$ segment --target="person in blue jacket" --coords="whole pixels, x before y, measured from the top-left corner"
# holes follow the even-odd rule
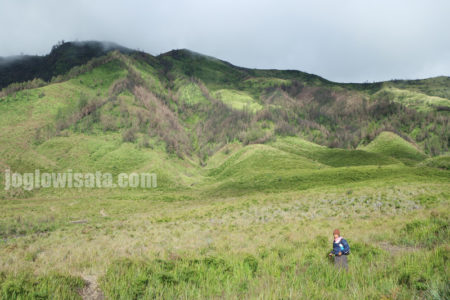
[[[338,228],[333,231],[333,238],[334,236],[333,245],[333,249],[329,254],[329,256],[334,256],[334,263],[336,267],[341,268],[348,269],[348,264],[347,257],[350,253],[350,248],[348,243],[344,238],[340,236],[340,232]]]

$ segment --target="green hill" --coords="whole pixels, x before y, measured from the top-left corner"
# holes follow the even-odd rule
[[[398,161],[386,155],[365,151],[359,149],[355,150],[348,150],[324,147],[304,140],[292,137],[286,137],[288,138],[277,139],[277,141],[273,143],[273,146],[288,152],[294,153],[328,166],[335,167],[369,165],[385,165],[398,163]]]
[[[36,67],[36,63],[19,60],[28,67],[41,70],[20,75],[20,67],[0,67],[0,75],[17,81],[4,88],[0,95],[3,111],[9,111],[18,99],[27,99],[29,103],[23,103],[23,109],[35,102],[46,101],[50,97],[59,96],[59,110],[53,113],[54,118],[73,119],[63,128],[69,133],[81,127],[91,132],[98,130],[118,132],[135,131],[148,134],[151,117],[147,106],[154,106],[154,115],[165,111],[167,124],[163,126],[155,121],[152,129],[155,138],[165,144],[169,153],[175,153],[181,157],[196,157],[203,161],[229,142],[238,141],[244,143],[263,143],[277,137],[296,136],[327,147],[347,149],[354,149],[361,143],[368,143],[384,130],[393,130],[411,138],[427,154],[436,155],[448,151],[448,132],[447,127],[449,100],[445,92],[448,87],[445,77],[409,83],[395,81],[378,84],[341,84],[331,82],[317,76],[297,71],[259,70],[237,67],[223,61],[186,50],[176,50],[157,56],[130,50],[114,44],[107,46],[98,42],[78,43],[68,43],[57,45],[48,56],[42,57],[45,68]],[[93,104],[94,113],[74,120],[73,111],[82,97],[84,105]],[[139,120],[140,124],[132,121],[113,123],[112,119],[124,118],[127,113]],[[427,89],[427,84],[435,91],[442,91],[434,94]],[[173,126],[170,133],[165,130],[164,126]],[[11,68],[18,72],[13,78]],[[340,154],[335,152],[338,162]]]
[[[211,170],[209,174],[223,178],[231,176],[238,176],[243,177],[248,176],[252,173],[258,174],[265,173],[273,173],[273,170],[281,171],[286,170],[317,169],[321,167],[321,164],[312,161],[304,157],[287,152],[279,150],[270,146],[264,145],[250,145],[242,148],[234,153],[217,168]]]
[[[417,93],[429,93],[423,82],[411,84],[411,92],[394,101],[383,99],[384,86],[332,83],[319,77],[298,71],[256,70],[236,67],[226,62],[186,50],[175,50],[158,56],[154,56],[113,45],[104,56],[94,57],[86,65],[77,66],[47,82],[42,81],[37,88],[32,82],[18,83],[4,89],[0,95],[1,164],[18,171],[36,168],[51,170],[63,170],[76,161],[80,170],[88,171],[98,168],[115,172],[122,170],[153,170],[162,173],[167,186],[183,186],[203,182],[205,173],[217,178],[248,176],[251,169],[255,176],[275,170],[292,174],[298,171],[335,167],[392,165],[399,163],[416,164],[428,156],[448,150],[448,112],[439,110],[433,105],[417,110]],[[53,49],[51,56],[68,66],[67,57],[86,57],[84,47],[99,49],[100,43],[65,43]],[[377,133],[387,127],[392,128],[416,141],[417,147],[390,133]],[[231,157],[219,153],[228,145],[240,145]],[[383,84],[407,90],[406,83],[391,82]],[[442,79],[426,81],[434,87],[447,83]],[[441,93],[429,97],[445,97]],[[433,119],[433,126],[425,125]],[[366,147],[355,147],[368,142]]]
[[[383,132],[374,139],[371,143],[364,147],[362,147],[365,151],[382,154],[388,156],[395,158],[402,161],[406,163],[412,163],[422,161],[426,158],[426,155],[421,152],[417,147],[403,139],[399,136],[391,132]]]

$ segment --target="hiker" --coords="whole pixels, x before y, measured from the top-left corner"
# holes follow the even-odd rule
[[[348,266],[347,257],[350,253],[350,248],[348,243],[345,239],[340,236],[340,232],[338,228],[333,231],[333,238],[334,236],[333,245],[333,249],[329,254],[330,257],[334,256],[334,263],[336,267],[340,269],[343,268],[348,271]]]

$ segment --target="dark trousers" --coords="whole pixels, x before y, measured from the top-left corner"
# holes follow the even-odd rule
[[[348,264],[347,257],[346,255],[343,255],[339,256],[335,256],[334,259],[334,263],[337,268],[342,269],[348,270]]]

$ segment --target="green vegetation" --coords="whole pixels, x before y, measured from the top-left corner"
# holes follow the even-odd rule
[[[214,96],[224,102],[224,103],[229,105],[233,108],[241,110],[246,109],[250,111],[257,111],[262,109],[262,106],[255,101],[255,100],[245,93],[234,90],[221,89],[213,93]]]
[[[86,283],[80,278],[55,274],[53,275],[34,277],[24,273],[13,277],[0,274],[0,279],[1,295],[2,299],[81,299],[79,293]]]
[[[191,83],[186,84],[181,86],[178,91],[179,95],[179,98],[184,102],[191,105],[194,104],[207,101],[207,100],[202,93],[201,89],[196,84],[191,82]]]
[[[449,258],[441,244],[437,249],[411,253],[407,256],[397,255],[391,256],[389,250],[365,243],[354,242],[350,259],[352,266],[348,273],[337,273],[323,256],[323,252],[319,250],[328,246],[326,239],[320,236],[305,243],[296,240],[284,243],[282,247],[260,248],[255,256],[242,254],[238,256],[224,257],[208,256],[200,259],[179,257],[173,255],[164,260],[144,261],[116,261],[108,268],[103,285],[109,297],[116,298],[206,298],[218,296],[226,298],[243,298],[259,296],[270,298],[298,297],[308,299],[355,298],[374,298],[383,297],[387,298],[442,297],[448,293],[445,262]],[[364,292],[360,291],[361,286],[368,287]],[[390,260],[390,264],[386,264],[385,260]]]
[[[442,107],[450,107],[450,99],[435,96],[431,96],[414,91],[389,87],[390,88],[385,88],[374,94],[373,97],[382,97],[387,98],[391,100],[413,108],[419,111],[431,111],[437,108]]]
[[[250,70],[185,50],[176,50],[156,57],[140,52],[113,51],[60,74],[50,82],[41,80],[18,82],[4,89],[0,96],[0,297],[7,299],[80,299],[94,294],[113,299],[256,299],[449,299],[448,262],[450,181],[448,147],[448,78],[368,84],[338,84],[300,71]],[[29,191],[22,188],[4,189],[4,169],[22,173],[35,171],[111,172],[116,180],[119,173],[150,172],[158,175],[158,186],[152,189],[42,188]],[[331,245],[331,232],[337,226],[351,245],[348,272],[338,272],[327,258]]]
[[[449,90],[445,87],[450,84],[450,78],[446,76],[437,77],[419,80],[394,80],[384,84],[387,86],[392,86],[397,88],[404,89],[412,91],[416,91],[423,94],[449,99],[450,95]]]
[[[442,77],[418,81],[396,81],[374,84],[340,84],[330,82],[317,76],[297,71],[259,70],[240,68],[223,61],[186,50],[175,50],[155,57],[144,53],[128,50],[119,46],[109,48],[122,51],[98,52],[101,44],[89,43],[85,44],[63,43],[54,49],[50,56],[59,63],[75,67],[66,73],[58,71],[49,85],[40,79],[29,81],[27,76],[0,92],[0,101],[8,102],[23,96],[22,90],[26,90],[26,99],[47,98],[46,89],[69,91],[67,82],[73,82],[72,91],[78,90],[78,95],[57,95],[61,97],[78,98],[81,92],[90,101],[97,100],[97,104],[91,108],[99,111],[85,118],[94,120],[87,125],[89,130],[95,126],[96,118],[100,119],[104,128],[131,132],[130,136],[136,136],[136,129],[144,134],[144,129],[153,117],[142,112],[151,106],[156,114],[163,115],[168,124],[161,126],[154,125],[153,134],[165,143],[168,151],[182,157],[194,155],[203,161],[229,142],[238,141],[245,143],[263,143],[280,136],[298,136],[318,144],[334,148],[354,149],[359,145],[366,145],[383,131],[392,131],[413,142],[426,154],[433,156],[448,152],[448,119],[449,115],[448,78]],[[141,124],[130,122],[116,127],[112,121],[113,116],[106,116],[121,91],[136,99],[121,104],[120,111],[125,119],[127,113],[136,112]],[[85,65],[76,59],[77,55],[84,58],[94,58]],[[89,55],[83,52],[85,48],[97,50]],[[131,104],[136,107],[130,111],[127,106]],[[165,129],[172,126],[170,135]],[[9,74],[8,68],[0,71]],[[110,78],[116,78],[115,83],[110,82]],[[98,57],[102,53],[108,55]]]
[[[303,156],[328,166],[337,167],[372,165],[386,165],[399,163],[396,159],[385,155],[362,150],[344,150],[342,149],[322,147],[316,144],[300,139],[292,137],[279,138],[273,145],[273,146],[282,150],[302,156]]]
[[[450,170],[450,155],[446,154],[448,155],[443,155],[431,158],[429,158],[422,163],[423,164],[430,167],[434,167],[443,169]]]
[[[426,155],[422,153],[413,145],[409,143],[397,135],[393,133],[387,132],[382,132],[378,137],[374,139],[371,143],[363,148],[365,151],[377,153],[396,158],[406,163],[412,163],[426,159]]]
[[[340,185],[327,185],[296,192],[296,182],[291,182],[291,188],[275,193],[261,192],[258,187],[239,196],[210,196],[201,190],[185,189],[171,192],[163,188],[154,191],[126,190],[41,191],[30,198],[2,200],[2,224],[20,226],[16,231],[3,231],[0,253],[4,259],[1,266],[4,274],[0,281],[4,293],[27,295],[33,293],[61,295],[67,291],[77,291],[73,295],[82,295],[81,289],[86,283],[75,278],[79,273],[95,278],[103,293],[108,297],[124,299],[145,297],[168,298],[212,298],[296,297],[314,299],[334,297],[356,299],[375,297],[389,297],[404,299],[430,297],[445,299],[448,295],[448,215],[448,197],[450,193],[448,179],[440,181],[430,176],[382,179],[357,183],[350,180]],[[352,247],[352,253],[349,257],[350,268],[348,273],[338,273],[325,257],[331,246],[330,230],[339,226]],[[74,279],[58,280],[54,277],[46,277],[46,272],[57,272]],[[31,269],[40,275],[24,277],[16,271]],[[86,220],[85,224],[72,223],[71,220]],[[236,182],[234,190],[243,188]],[[46,219],[37,216],[47,215]]]

